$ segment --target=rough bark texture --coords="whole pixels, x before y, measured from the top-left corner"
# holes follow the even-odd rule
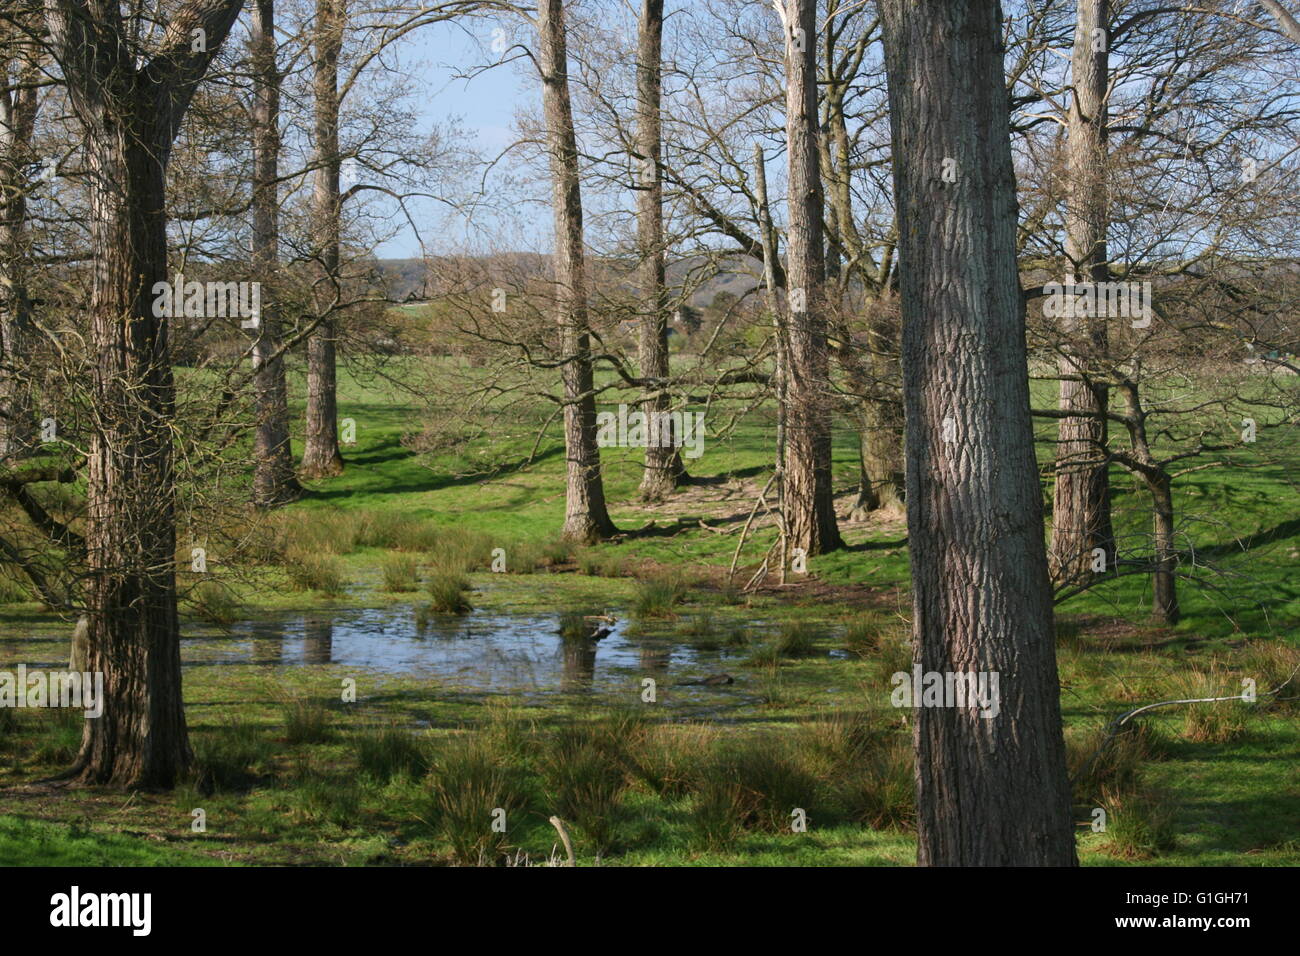
[[[1153,525],[1155,566],[1152,578],[1153,598],[1152,617],[1161,623],[1172,625],[1180,620],[1180,612],[1176,584],[1178,557],[1175,538],[1174,510],[1170,476],[1164,473],[1148,478],[1148,486],[1153,498]]]
[[[313,300],[318,318],[324,316],[308,339],[306,440],[301,472],[312,479],[340,475],[345,467],[339,447],[336,382],[336,326],[331,314],[338,299],[338,279],[340,255],[340,161],[338,143],[339,104],[338,91],[338,64],[346,15],[342,0],[320,0],[316,3],[314,80],[314,160],[317,165],[313,181],[312,208],[313,233],[318,242]]]
[[[1059,704],[1051,599],[1029,405],[1024,316],[1016,263],[1016,199],[1003,72],[1002,15],[997,0],[882,0],[903,283],[903,360],[907,431],[907,505],[914,602],[914,663],[929,673],[997,672],[1000,683],[1000,711],[988,720],[974,707],[921,707],[916,710],[918,861],[920,865],[1076,865]],[[956,160],[957,182],[943,181],[944,159]]]
[[[824,308],[823,196],[820,176],[816,74],[816,0],[775,0],[784,10],[789,203],[787,285],[790,294],[787,399],[787,426],[784,492],[791,548],[802,548],[811,556],[842,547],[834,510],[831,464],[830,400],[826,322]]]
[[[641,155],[637,200],[639,268],[638,283],[641,300],[641,320],[639,324],[639,361],[641,376],[665,383],[670,375],[668,336],[668,298],[665,280],[665,259],[661,169],[661,60],[664,0],[642,0],[638,36],[636,151]],[[645,469],[639,492],[646,501],[660,500],[687,480],[679,449],[651,444],[645,451]],[[670,399],[662,388],[650,387],[641,403],[646,416],[669,411]]]
[[[567,48],[562,0],[542,0],[538,9],[539,44],[544,116],[552,182],[556,312],[563,364],[565,443],[567,464],[565,538],[594,542],[617,531],[607,513],[596,437],[596,414],[588,327],[582,213],[577,149],[567,75]]]
[[[20,458],[33,448],[37,438],[30,396],[31,306],[27,280],[30,256],[26,232],[26,190],[23,168],[34,161],[31,148],[37,110],[38,67],[30,44],[14,43],[19,53],[14,63],[0,62],[0,463]]]
[[[775,346],[772,378],[773,392],[777,402],[775,446],[776,493],[780,515],[786,515],[784,483],[787,407],[786,390],[788,359],[788,330],[777,291],[779,283],[776,275],[777,257],[777,235],[771,219],[766,179],[766,165],[762,146],[756,142],[754,148],[755,196],[759,221],[766,303],[772,319]]]
[[[1106,385],[1088,380],[1088,373],[1107,352],[1106,318],[1062,319],[1062,359],[1059,401],[1060,410],[1089,413],[1059,420],[1051,543],[1049,549],[1049,569],[1059,581],[1084,582],[1092,573],[1094,548],[1105,550],[1107,570],[1115,567],[1115,544],[1110,512],[1108,469],[1102,458],[1107,440],[1105,413],[1108,402]],[[1108,219],[1106,168],[1108,49],[1108,31],[1108,0],[1078,0],[1072,62],[1074,90],[1069,116],[1066,248],[1073,274],[1081,281],[1104,282],[1108,280],[1106,233]]]
[[[274,0],[255,0],[250,40],[254,77],[253,132],[254,165],[252,255],[256,279],[262,283],[260,323],[252,355],[257,419],[254,448],[255,461],[252,500],[257,507],[272,507],[300,498],[303,490],[296,480],[290,442],[286,380],[280,340],[280,316],[275,294],[278,284],[278,160],[280,147],[279,124],[280,78],[276,62],[276,43],[274,35]]]
[[[196,86],[237,16],[243,0],[195,0],[174,11],[157,55],[138,69],[116,0],[46,0],[46,15],[53,46],[64,73],[72,106],[84,129],[94,265],[90,309],[94,407],[87,473],[88,668],[104,673],[104,714],[86,722],[81,751],[72,772],[89,782],[135,787],[169,787],[190,757],[182,701],[175,577],[175,486],[171,427],[175,402],[166,319],[153,315],[153,284],[167,279],[164,175],[170,147]],[[206,51],[192,50],[193,30],[206,31]]]

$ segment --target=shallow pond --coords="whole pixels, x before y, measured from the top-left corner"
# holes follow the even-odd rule
[[[475,611],[462,616],[432,615],[424,628],[418,625],[414,606],[400,605],[386,608],[329,612],[294,612],[232,625],[228,631],[189,626],[182,641],[182,659],[186,667],[234,665],[331,665],[361,668],[388,674],[426,678],[465,690],[488,692],[580,692],[639,684],[640,678],[653,677],[662,688],[722,671],[736,674],[739,651],[695,646],[661,635],[627,636],[627,621],[618,621],[609,635],[597,642],[564,642],[558,633],[559,615],[506,615]],[[712,688],[690,687],[691,691],[717,692]]]

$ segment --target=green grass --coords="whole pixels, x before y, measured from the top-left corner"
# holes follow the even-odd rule
[[[359,425],[341,478],[309,483],[312,494],[269,519],[253,560],[221,570],[222,600],[209,583],[184,608],[187,636],[209,621],[287,608],[315,610],[408,603],[423,577],[436,614],[475,608],[493,614],[614,612],[657,639],[756,654],[769,668],[732,667],[735,694],[707,698],[723,719],[682,722],[652,708],[610,748],[596,734],[634,698],[472,693],[449,681],[366,675],[359,703],[328,708],[328,733],[286,711],[285,700],[322,700],[356,670],[328,664],[187,667],[184,690],[197,767],[188,785],[172,795],[69,791],[38,804],[11,791],[66,767],[79,744],[80,723],[61,715],[0,712],[0,836],[0,861],[99,863],[402,864],[495,861],[518,854],[544,861],[557,841],[547,816],[568,813],[581,863],[601,858],[631,865],[909,865],[915,860],[909,727],[889,705],[890,674],[911,668],[907,547],[903,528],[887,522],[844,525],[848,550],[809,559],[811,590],[792,574],[787,589],[739,594],[774,538],[770,523],[755,527],[739,559],[735,585],[725,583],[740,527],[769,472],[774,421],[769,407],[745,413],[732,433],[708,437],[705,456],[688,464],[693,475],[717,483],[690,487],[662,507],[639,502],[640,460],[635,450],[607,449],[602,457],[612,518],[626,532],[655,523],[655,532],[583,549],[562,543],[564,455],[554,428],[528,458],[548,408],[529,409],[469,450],[421,455],[410,440],[422,421],[449,411],[342,368],[338,412]],[[1081,769],[1111,718],[1141,703],[1256,681],[1262,692],[1290,674],[1300,625],[1298,448],[1243,451],[1243,468],[1195,472],[1176,483],[1176,514],[1214,588],[1180,587],[1184,619],[1174,628],[1149,623],[1149,583],[1137,576],[1112,580],[1058,607],[1062,702],[1073,768]],[[1078,830],[1085,865],[1300,865],[1300,795],[1293,770],[1300,743],[1296,702],[1263,701],[1157,711],[1075,784],[1076,822],[1098,806],[1111,808],[1107,833]],[[0,591],[5,654],[27,662],[66,660],[70,629],[8,585]],[[1118,469],[1113,474],[1116,524],[1123,535],[1146,531],[1145,493]],[[856,480],[857,450],[851,430],[834,431],[834,485],[847,495]],[[189,829],[195,805],[207,811],[211,840]],[[807,811],[808,833],[790,832],[793,808]],[[496,808],[507,810],[504,834],[489,827]],[[497,547],[504,552],[505,574],[488,570]],[[187,647],[187,661],[210,652]],[[1036,383],[1035,402],[1051,400]]]

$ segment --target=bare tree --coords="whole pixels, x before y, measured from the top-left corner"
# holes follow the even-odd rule
[[[1004,77],[1001,6],[992,0],[955,4],[934,0],[882,0],[899,223],[907,445],[907,508],[913,584],[914,665],[924,672],[1000,674],[1000,709],[991,717],[974,707],[918,707],[914,735],[917,758],[918,862],[922,865],[1076,865],[1060,711],[1051,601],[1029,402],[1024,316],[1016,259],[1016,198]]]
[[[788,300],[787,410],[784,485],[785,518],[792,548],[804,549],[810,556],[843,547],[836,523],[832,483],[827,334],[825,316],[825,271],[822,224],[823,196],[819,159],[816,37],[817,0],[772,0],[784,27],[787,89],[786,107],[789,207],[787,267]]]
[[[314,27],[314,181],[312,197],[312,219],[315,248],[314,300],[318,323],[308,342],[306,442],[302,464],[303,475],[314,478],[335,476],[343,472],[343,461],[339,445],[336,382],[336,322],[331,310],[339,297],[338,276],[340,257],[340,183],[338,66],[347,14],[342,0],[317,0]]]
[[[541,0],[538,9],[539,56],[547,148],[551,170],[555,252],[554,257],[556,316],[559,329],[564,393],[564,422],[567,465],[565,536],[578,540],[597,540],[617,531],[607,512],[597,444],[593,370],[587,316],[587,299],[579,161],[568,83],[567,44],[562,0]]]
[[[1074,582],[1088,579],[1096,548],[1103,551],[1105,568],[1115,567],[1115,543],[1110,514],[1108,464],[1105,458],[1107,390],[1104,378],[1096,381],[1090,374],[1105,356],[1107,345],[1106,322],[1102,317],[1065,320],[1059,404],[1062,410],[1077,410],[1085,413],[1060,419],[1049,565],[1055,578]],[[1068,182],[1066,248],[1071,273],[1080,282],[1107,282],[1109,277],[1106,235],[1108,217],[1106,144],[1109,67],[1109,0],[1079,0],[1072,57],[1073,93],[1068,119]]]
[[[281,344],[281,306],[272,298],[278,284],[279,259],[278,190],[280,139],[280,82],[274,26],[274,0],[255,0],[250,41],[254,81],[252,131],[254,144],[252,254],[254,271],[263,285],[260,320],[253,352],[256,422],[252,500],[258,507],[269,507],[292,501],[303,494],[295,476],[290,443],[286,379]]]
[[[130,787],[170,785],[190,757],[182,700],[175,569],[175,476],[170,425],[175,403],[166,318],[154,314],[155,284],[167,281],[165,173],[169,152],[194,91],[239,14],[243,0],[188,0],[168,17],[151,57],[141,48],[115,0],[46,0],[46,18],[54,52],[85,135],[95,267],[90,307],[95,358],[94,421],[89,450],[87,541],[90,577],[88,588],[89,667],[105,677],[105,707],[101,718],[86,722],[82,748],[72,772],[89,781]]]
[[[35,433],[30,404],[31,305],[28,278],[31,267],[27,221],[27,194],[30,187],[24,176],[24,169],[33,162],[32,143],[37,115],[41,76],[39,47],[25,31],[0,22],[0,140],[0,462],[21,455],[30,449]]]
[[[647,417],[667,412],[671,404],[665,386],[670,374],[668,338],[668,296],[665,281],[665,251],[662,177],[660,172],[661,152],[661,116],[663,0],[643,0],[638,23],[637,90],[637,146],[641,173],[637,184],[638,274],[642,313],[638,325],[640,375],[653,382],[641,404]],[[659,500],[687,479],[678,448],[671,442],[648,442],[640,493],[645,500]]]

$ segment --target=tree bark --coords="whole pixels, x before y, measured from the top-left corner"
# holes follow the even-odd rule
[[[255,0],[250,39],[254,77],[253,130],[254,163],[252,253],[255,275],[262,285],[260,322],[252,355],[257,420],[254,447],[255,458],[252,500],[256,507],[274,507],[300,498],[303,490],[296,479],[290,441],[286,377],[281,349],[279,309],[275,293],[278,286],[278,187],[280,75],[277,68],[274,29],[274,0]]]
[[[1154,568],[1152,579],[1153,597],[1152,616],[1159,622],[1170,625],[1176,624],[1180,617],[1176,583],[1176,572],[1178,558],[1175,540],[1174,513],[1171,480],[1168,474],[1162,472],[1157,475],[1149,476],[1147,481],[1153,500]]]
[[[914,664],[926,672],[999,674],[999,711],[987,718],[977,706],[917,707],[914,734],[917,761],[918,863],[922,865],[1076,865],[1055,656],[1051,597],[1029,403],[1024,314],[1016,261],[1016,198],[1004,77],[1001,9],[996,0],[882,0],[902,276],[904,397],[906,408],[907,504],[914,605]]]
[[[314,159],[316,166],[313,177],[312,218],[314,237],[319,241],[313,299],[319,324],[308,339],[306,442],[301,472],[310,479],[341,475],[345,465],[339,448],[336,379],[336,326],[332,313],[339,297],[340,227],[340,186],[338,64],[346,15],[343,0],[317,0],[314,41]]]
[[[175,476],[171,441],[175,401],[166,319],[154,315],[154,283],[167,280],[165,171],[171,145],[196,87],[238,15],[243,0],[192,0],[174,12],[155,58],[139,68],[134,62],[131,39],[116,4],[75,0],[46,0],[47,24],[73,108],[85,131],[92,246],[95,255],[90,307],[94,402],[87,475],[88,668],[104,674],[104,714],[86,722],[81,750],[71,773],[88,782],[129,787],[169,787],[191,758],[182,701],[175,575]],[[191,42],[196,28],[205,32],[206,49],[196,52]]]
[[[789,203],[787,286],[790,298],[785,475],[784,488],[791,548],[802,548],[810,556],[843,547],[835,519],[831,464],[830,399],[826,322],[824,308],[823,194],[820,174],[816,74],[816,0],[774,0],[785,29],[786,108]]]
[[[538,9],[539,50],[547,149],[551,169],[555,246],[554,258],[556,309],[562,359],[566,461],[566,516],[562,535],[572,540],[595,541],[617,532],[606,508],[597,440],[593,366],[590,353],[583,239],[583,223],[577,149],[567,75],[567,44],[562,0],[541,0]]]
[[[1062,318],[1062,348],[1059,408],[1090,413],[1059,419],[1049,569],[1058,581],[1082,582],[1092,575],[1094,548],[1104,550],[1107,570],[1115,568],[1115,540],[1111,521],[1108,468],[1104,459],[1107,440],[1106,412],[1109,390],[1088,373],[1106,356],[1108,339],[1104,317]],[[1090,282],[1106,282],[1109,276],[1106,237],[1108,218],[1106,167],[1109,0],[1078,0],[1072,62],[1074,92],[1069,113],[1066,244],[1072,274]]]
[[[665,279],[665,259],[661,169],[661,114],[663,0],[642,0],[638,34],[637,96],[637,151],[640,155],[640,177],[636,193],[639,256],[638,277],[642,315],[639,325],[639,363],[641,375],[658,383],[647,388],[642,400],[642,410],[648,417],[669,412],[671,402],[664,388],[670,373],[668,337],[668,298]],[[645,501],[659,501],[688,480],[674,434],[674,444],[668,447],[651,442],[647,445],[640,494]]]
[[[0,184],[0,462],[16,460],[30,452],[36,444],[35,422],[31,405],[31,306],[27,281],[31,261],[26,232],[26,193],[28,186],[23,177],[23,167],[33,161],[32,145],[37,109],[38,64],[30,44],[18,42],[18,54],[12,64],[0,61]]]

